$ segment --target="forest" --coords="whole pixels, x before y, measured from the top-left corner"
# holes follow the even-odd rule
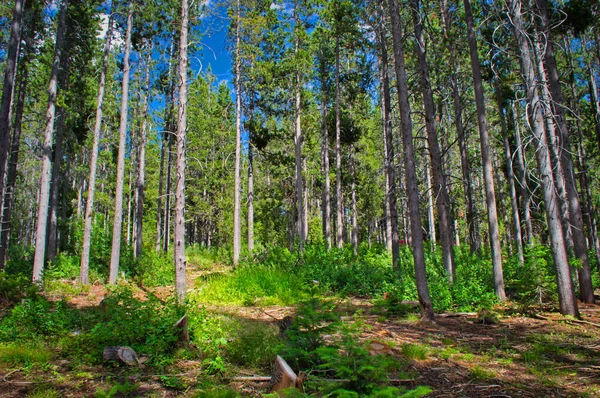
[[[8,0],[0,4],[0,194],[0,397],[600,397],[600,246],[598,210],[600,206],[600,1],[592,0],[198,0]]]

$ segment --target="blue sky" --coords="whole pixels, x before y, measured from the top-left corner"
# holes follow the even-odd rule
[[[225,81],[230,84],[232,78],[231,67],[231,58],[227,49],[227,35],[228,21],[225,7],[218,7],[206,16],[202,18],[200,23],[193,27],[203,34],[201,41],[200,51],[195,54],[190,54],[190,67],[194,73],[198,73],[199,69],[204,72],[210,67],[218,81]]]

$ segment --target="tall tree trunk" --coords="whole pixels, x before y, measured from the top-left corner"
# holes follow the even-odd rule
[[[598,147],[600,148],[600,103],[596,81],[594,73],[592,66],[588,66],[588,71],[589,77],[588,81],[591,100],[592,110],[594,114],[594,123]],[[600,47],[600,45],[596,44],[597,47]]]
[[[521,138],[518,113],[516,101],[512,100],[511,103],[512,115],[514,130],[514,134],[516,149],[517,177],[519,181],[519,185],[523,216],[526,234],[525,240],[531,247],[533,244],[533,229],[531,215],[531,199],[532,195],[528,187],[527,176],[525,161],[524,149]]]
[[[529,121],[532,128],[537,148],[536,152],[544,199],[552,252],[555,266],[559,298],[560,313],[567,315],[572,315],[578,317],[579,313],[570,274],[570,266],[568,260],[567,249],[561,222],[561,217],[558,200],[555,190],[549,147],[549,142],[547,138],[544,123],[543,106],[541,106],[537,88],[538,79],[536,78],[534,66],[530,52],[528,39],[525,35],[525,28],[522,19],[520,0],[508,0],[509,12],[512,23],[513,32],[517,40],[521,71],[527,92],[527,102]]]
[[[471,180],[471,168],[468,153],[466,133],[463,123],[462,116],[462,107],[459,89],[458,74],[459,71],[456,65],[457,56],[454,41],[450,36],[451,24],[449,8],[444,0],[440,0],[441,13],[444,25],[444,35],[450,55],[449,59],[451,71],[450,77],[452,92],[455,126],[458,139],[461,162],[461,169],[462,173],[466,208],[466,218],[468,229],[468,240],[471,253],[479,252],[481,241],[480,243],[479,223]],[[455,231],[458,237],[458,230]]]
[[[426,181],[427,191],[427,201],[429,232],[429,239],[431,246],[432,251],[435,251],[436,243],[435,215],[433,200],[434,194],[431,179],[430,166],[429,164],[425,166]]]
[[[505,113],[504,100],[502,97],[500,85],[498,79],[495,79],[495,89],[497,105],[500,118],[504,144],[506,167],[506,173],[508,181],[511,204],[514,232],[514,239],[520,264],[523,265],[524,261],[523,240],[522,239],[519,210],[515,182],[515,178],[512,163],[512,156],[509,139]]]
[[[19,91],[15,108],[15,118],[13,128],[13,134],[11,146],[10,157],[8,165],[4,198],[4,202],[1,227],[2,232],[0,246],[0,271],[5,269],[6,265],[8,248],[10,233],[10,223],[12,208],[14,201],[14,196],[19,155],[19,151],[25,102],[28,80],[28,60],[25,59],[21,67],[22,71],[19,87]],[[28,43],[26,52],[30,51]]]
[[[163,217],[163,249],[164,253],[168,252],[170,240],[170,231],[171,209],[171,193],[172,161],[172,155],[173,135],[175,134],[174,127],[175,127],[173,123],[171,123],[167,133],[168,134],[167,147],[167,159],[165,180],[165,205]]]
[[[574,174],[579,177],[580,188],[583,193],[582,197],[581,206],[582,214],[587,228],[588,236],[588,244],[593,247],[596,254],[597,263],[600,268],[600,243],[598,239],[596,225],[596,217],[593,208],[593,204],[588,177],[587,160],[587,156],[583,142],[583,134],[580,114],[578,106],[578,96],[575,83],[575,75],[574,71],[573,58],[569,48],[569,42],[567,36],[564,39],[570,69],[569,78],[569,83],[571,91],[571,101],[570,106],[573,113],[577,130],[577,154],[576,158],[578,172]]]
[[[329,153],[329,136],[327,120],[327,100],[326,77],[326,67],[325,62],[321,59],[320,66],[322,95],[321,106],[322,125],[321,134],[321,171],[325,180],[322,195],[322,218],[323,234],[327,249],[330,249],[332,245],[331,230],[331,187],[330,176]]]
[[[550,94],[553,113],[549,113],[557,128],[558,148],[564,178],[573,245],[576,257],[580,260],[581,264],[577,269],[580,291],[579,297],[582,302],[594,303],[594,291],[591,279],[591,273],[588,256],[588,248],[584,228],[583,218],[579,196],[576,185],[569,133],[565,115],[564,104],[560,81],[554,53],[554,44],[552,40],[548,17],[546,0],[535,0],[538,9],[545,43],[540,43],[545,50],[544,61],[540,66],[545,68]]]
[[[380,15],[377,36],[380,53],[380,75],[382,95],[382,108],[384,143],[384,163],[386,183],[386,206],[389,210],[387,217],[389,218],[389,235],[390,242],[389,244],[392,251],[392,265],[394,269],[397,269],[399,261],[399,244],[398,221],[397,203],[394,142],[391,121],[391,100],[389,78],[389,63],[385,31],[385,16],[384,3],[380,3]],[[386,239],[388,238],[386,230]]]
[[[234,201],[233,224],[233,268],[238,266],[241,248],[241,180],[240,176],[241,152],[241,120],[242,116],[241,95],[241,71],[240,38],[240,29],[241,17],[240,0],[237,0],[236,28],[235,39],[235,57],[234,61],[235,65],[235,90],[236,94],[235,125],[236,130],[235,141],[235,155],[234,178]]]
[[[335,114],[336,142],[335,146],[336,160],[336,243],[338,248],[342,248],[344,243],[343,238],[344,225],[343,222],[343,203],[342,190],[341,167],[341,110],[340,75],[340,49],[339,38],[336,34],[335,43],[335,86],[336,91],[335,104]]]
[[[56,102],[58,91],[58,76],[62,56],[64,39],[66,27],[66,17],[68,0],[62,0],[60,8],[53,62],[51,72],[48,94],[48,105],[46,115],[46,123],[44,133],[44,142],[43,146],[39,197],[37,217],[37,224],[35,236],[35,249],[32,280],[35,282],[41,282],[45,259],[48,211],[50,191],[51,167],[51,162],[53,138],[53,134],[56,110]],[[0,161],[0,167],[4,167],[6,158]]]
[[[134,257],[141,257],[143,249],[143,218],[144,208],[145,186],[145,158],[147,135],[148,101],[150,86],[150,67],[152,51],[152,44],[148,49],[148,56],[146,60],[144,84],[144,96],[142,102],[142,123],[138,145],[139,149],[138,154],[138,163],[135,190],[135,219],[134,253]]]
[[[63,155],[63,150],[64,128],[66,113],[64,107],[59,107],[56,125],[54,152],[54,158],[52,168],[49,213],[47,239],[47,261],[53,265],[57,254],[57,242],[58,206],[59,186],[61,182],[60,174],[61,162]],[[59,82],[59,87],[65,87],[66,82],[66,78],[61,78],[61,82]]]
[[[250,252],[254,250],[254,155],[252,145],[252,137],[251,132],[249,132],[248,143],[248,176],[247,199],[247,213],[248,245],[248,249]]]
[[[356,185],[355,155],[355,151],[352,146],[350,149],[350,170],[352,178],[351,187],[352,213],[352,223],[351,240],[352,242],[354,255],[356,256],[358,252],[358,231],[357,208]]]
[[[478,52],[474,29],[474,25],[470,2],[469,0],[464,0],[465,13],[467,22],[469,46],[474,87],[481,151],[487,210],[488,214],[488,222],[492,261],[493,267],[494,285],[497,297],[501,301],[505,301],[506,297],[504,285],[498,219],[496,205],[495,192],[490,144],[487,126],[484,92],[482,82]]]
[[[112,246],[109,279],[110,284],[116,283],[120,259],[121,238],[123,217],[123,197],[125,158],[127,132],[129,81],[129,75],[130,67],[129,62],[131,42],[131,37],[133,21],[133,1],[129,1],[127,23],[124,49],[121,108],[119,136],[115,199],[115,208],[113,226]]]
[[[437,131],[433,93],[429,76],[429,70],[423,34],[422,19],[420,12],[420,0],[411,0],[411,4],[415,38],[416,43],[415,48],[418,57],[421,87],[425,111],[426,128],[428,140],[428,149],[430,154],[434,193],[436,198],[436,206],[438,211],[440,239],[444,267],[451,283],[454,277],[454,259],[452,243],[452,230],[450,212],[450,200],[442,168],[443,161],[440,149]]]
[[[102,121],[102,108],[104,97],[106,77],[108,66],[111,44],[113,28],[112,27],[114,14],[110,13],[105,41],[102,67],[99,79],[99,87],[97,97],[97,104],[93,134],[93,142],[90,157],[90,172],[88,181],[88,194],[84,216],[84,221],[83,242],[81,255],[80,274],[80,283],[85,284],[89,284],[89,267],[92,226],[93,221],[92,216],[94,210],[94,206],[96,174]]]
[[[302,145],[301,116],[301,81],[300,72],[296,71],[295,105],[295,135],[294,139],[295,151],[295,187],[296,193],[298,240],[299,251],[303,251],[304,247],[305,233],[304,215],[303,194],[302,159],[302,153],[301,149]]]
[[[165,147],[167,142],[165,138],[163,132],[160,155],[159,178],[158,192],[157,203],[156,226],[156,232],[155,251],[158,252],[162,249],[162,233],[163,229],[162,220],[163,211],[162,206],[163,200],[163,182],[165,162]]]
[[[392,22],[392,29],[395,65],[396,78],[400,116],[401,116],[401,127],[403,138],[406,187],[412,236],[412,244],[417,291],[420,305],[422,320],[431,321],[435,318],[428,288],[424,253],[421,218],[419,211],[419,196],[416,173],[414,148],[413,141],[407,78],[404,60],[404,50],[402,42],[402,28],[397,0],[389,0],[389,10]]]
[[[185,245],[185,179],[186,157],[187,101],[188,33],[188,0],[181,0],[181,23],[180,40],[179,63],[179,99],[178,114],[177,137],[177,168],[176,191],[176,208],[174,234],[175,281],[177,297],[180,304],[185,300],[186,288],[186,268]]]
[[[11,109],[13,101],[14,85],[17,67],[18,55],[22,29],[25,0],[15,0],[14,4],[13,17],[8,45],[5,50],[7,54],[4,72],[3,88],[0,109],[0,194],[4,192],[4,185],[8,155],[10,145],[11,133]]]

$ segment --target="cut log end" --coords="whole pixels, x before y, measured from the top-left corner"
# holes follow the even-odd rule
[[[288,388],[296,388],[303,392],[303,388],[302,384],[306,376],[302,371],[298,377],[293,371],[286,361],[281,357],[277,356],[275,363],[273,367],[273,371],[270,382],[269,392],[276,392],[279,394],[284,390]]]
[[[114,361],[118,362],[123,363],[130,366],[136,365],[139,363],[137,355],[134,350],[129,347],[125,346],[120,346],[118,347],[105,347],[103,353],[103,359],[106,361]]]

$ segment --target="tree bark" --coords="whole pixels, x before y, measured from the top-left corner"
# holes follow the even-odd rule
[[[418,58],[421,87],[425,111],[425,117],[426,127],[433,180],[433,195],[435,195],[439,222],[440,241],[442,250],[442,260],[450,282],[454,280],[454,260],[452,240],[452,230],[450,212],[450,200],[442,167],[443,162],[438,139],[433,92],[431,85],[422,25],[422,18],[420,14],[420,0],[411,0],[412,13],[416,45],[415,49]]]
[[[521,204],[526,234],[525,240],[531,247],[533,244],[533,230],[530,206],[531,208],[531,193],[528,186],[524,152],[520,131],[518,113],[516,101],[511,102],[512,115],[514,130],[514,134],[516,149],[517,177],[519,181],[519,187],[521,199]]]
[[[233,224],[233,268],[238,266],[241,248],[241,180],[240,176],[241,152],[241,119],[242,115],[241,98],[241,75],[240,42],[240,29],[241,17],[240,0],[237,0],[236,28],[235,39],[235,57],[234,61],[235,75],[235,90],[236,94],[235,125],[236,130],[235,139],[235,154],[234,177],[234,201]]]
[[[417,290],[420,306],[422,320],[431,321],[435,318],[428,288],[424,252],[421,218],[419,211],[419,196],[417,182],[414,151],[407,79],[404,58],[404,50],[402,42],[403,35],[397,0],[389,0],[389,10],[392,22],[392,29],[397,90],[403,140],[406,187],[412,236],[411,236]]]
[[[469,46],[473,79],[481,150],[483,173],[486,196],[486,201],[488,216],[488,222],[495,291],[497,296],[500,301],[505,301],[506,297],[504,285],[499,230],[495,194],[491,153],[486,117],[484,92],[482,82],[478,52],[474,29],[474,25],[471,7],[469,0],[464,0],[465,14],[467,22]]]
[[[440,0],[441,13],[444,25],[444,35],[450,55],[449,59],[451,71],[450,79],[452,91],[455,127],[457,134],[460,154],[466,209],[466,218],[468,229],[468,240],[471,253],[475,253],[479,252],[481,243],[479,229],[479,221],[476,208],[471,180],[471,168],[468,153],[466,133],[463,123],[462,116],[462,107],[459,89],[458,74],[458,69],[456,65],[457,56],[454,41],[450,36],[451,25],[449,9],[445,0]],[[460,244],[457,238],[456,245]],[[458,229],[456,232],[458,237]]]
[[[14,5],[10,36],[6,51],[7,55],[5,63],[2,97],[0,107],[0,193],[4,193],[4,185],[6,170],[7,158],[8,160],[11,135],[11,110],[13,101],[14,85],[17,67],[18,55],[21,38],[25,0],[15,0]]]
[[[4,195],[4,204],[2,216],[0,251],[0,271],[6,268],[7,255],[10,233],[10,223],[12,208],[14,201],[14,196],[18,164],[23,115],[28,82],[28,60],[25,60],[21,66],[22,72],[19,87],[19,91],[15,108],[15,118],[13,128],[13,134],[11,146],[10,157],[8,165],[5,190]],[[26,53],[30,50],[28,43]]]
[[[247,212],[248,246],[248,251],[252,252],[254,249],[254,155],[252,145],[252,139],[251,132],[249,132],[248,145],[248,176],[247,199]]]
[[[351,240],[352,242],[354,255],[356,256],[358,252],[358,231],[357,208],[356,185],[356,176],[354,150],[352,146],[350,149],[350,170],[352,178],[351,187],[352,214],[352,223]]]
[[[188,0],[181,0],[181,23],[180,40],[179,63],[179,98],[178,115],[177,138],[177,168],[176,191],[176,207],[174,237],[175,277],[175,284],[178,300],[181,304],[185,299],[186,289],[186,268],[185,245],[185,186],[186,150],[187,106],[187,76],[188,56],[187,52],[188,48],[188,25],[189,21],[188,12]]]
[[[115,202],[115,210],[114,214],[111,259],[109,277],[109,283],[112,284],[116,283],[120,259],[121,238],[123,217],[123,196],[126,140],[127,136],[128,108],[129,80],[129,75],[130,67],[129,63],[133,17],[133,1],[130,1],[128,8],[127,24],[124,48],[122,88],[120,123],[116,181]]]
[[[336,160],[336,244],[338,248],[342,248],[344,243],[343,238],[344,225],[343,222],[343,202],[342,191],[341,168],[341,113],[340,104],[341,100],[340,85],[340,49],[339,38],[336,34],[335,43],[335,84],[336,88],[335,107],[335,128],[336,142],[335,146]]]
[[[299,69],[297,69],[295,75],[296,75],[295,96],[295,105],[294,109],[295,120],[294,135],[295,157],[295,185],[296,195],[298,239],[298,246],[300,251],[304,251],[305,229],[304,218],[303,193],[302,160],[302,141],[301,118],[301,74]],[[299,38],[296,37],[295,49],[296,53],[299,51]],[[299,23],[297,15],[296,16],[296,23]]]
[[[328,250],[332,247],[331,226],[331,187],[330,176],[329,153],[329,136],[327,120],[327,98],[325,61],[321,60],[320,64],[321,82],[322,97],[321,104],[322,126],[321,131],[321,171],[325,180],[322,195],[322,222],[324,239]]]
[[[58,78],[63,49],[63,45],[66,27],[66,17],[68,0],[62,0],[60,8],[56,39],[54,56],[52,66],[48,94],[48,105],[46,113],[46,123],[44,133],[44,143],[42,149],[42,159],[36,233],[35,234],[35,249],[32,280],[35,282],[41,282],[45,259],[47,225],[50,189],[52,145],[56,110],[56,102],[58,91]],[[5,159],[0,161],[1,167],[4,167]]]
[[[509,186],[514,232],[514,239],[517,250],[518,259],[520,264],[523,265],[524,261],[523,240],[522,239],[519,210],[515,182],[515,178],[512,163],[512,156],[509,139],[505,113],[504,100],[501,93],[499,81],[496,78],[495,83],[496,100],[500,117],[504,145],[506,166],[506,173]]]
[[[558,200],[556,193],[549,149],[549,143],[544,126],[543,106],[539,103],[540,99],[537,90],[537,80],[530,50],[528,39],[525,35],[525,28],[522,19],[520,0],[508,0],[509,12],[511,19],[513,32],[517,40],[521,71],[527,92],[527,102],[529,121],[532,128],[537,149],[536,154],[544,199],[552,252],[555,266],[559,298],[560,312],[565,315],[579,316],[578,310],[571,278],[566,245],[562,225],[560,221],[561,217]]]
[[[143,220],[144,208],[145,186],[145,170],[147,131],[148,105],[148,99],[150,88],[150,67],[152,51],[152,44],[148,49],[148,56],[146,60],[144,83],[144,96],[142,102],[142,125],[140,130],[137,172],[135,188],[135,216],[134,257],[141,257],[143,249]]]
[[[551,99],[553,113],[551,113],[552,121],[556,124],[558,147],[564,178],[573,245],[575,256],[581,261],[581,266],[577,268],[580,289],[579,297],[582,302],[594,303],[594,291],[591,279],[591,273],[588,256],[588,248],[585,235],[582,211],[576,184],[569,133],[565,115],[564,103],[558,71],[554,54],[554,44],[552,40],[550,27],[548,19],[546,0],[535,0],[538,9],[545,43],[541,43],[545,49],[544,62],[541,66],[545,68]]]

